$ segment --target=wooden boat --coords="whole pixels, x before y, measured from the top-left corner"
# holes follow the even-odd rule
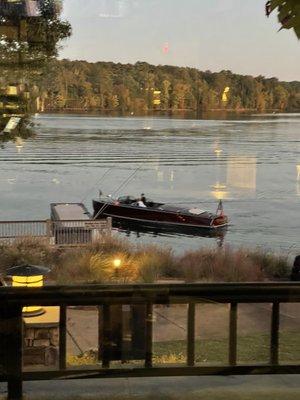
[[[93,200],[94,219],[100,219],[106,217],[112,217],[113,221],[124,221],[139,225],[155,227],[165,229],[169,227],[186,227],[206,229],[215,229],[222,228],[228,225],[228,218],[223,212],[222,202],[220,202],[216,213],[207,212],[196,207],[187,208],[155,202],[151,200],[146,201],[145,206],[141,208],[137,198],[130,196],[122,196],[117,199],[113,199],[109,197],[101,197],[97,200]]]

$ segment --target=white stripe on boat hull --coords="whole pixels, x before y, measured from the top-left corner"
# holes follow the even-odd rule
[[[213,225],[198,225],[183,223],[172,222],[158,221],[148,220],[135,218],[127,217],[120,216],[112,214],[106,214],[104,211],[103,215],[118,219],[121,219],[134,221],[143,222],[151,224],[157,224],[162,225],[160,224],[169,225],[180,226],[185,227],[200,228],[211,229],[215,229],[227,226],[229,224],[223,224],[215,226]]]

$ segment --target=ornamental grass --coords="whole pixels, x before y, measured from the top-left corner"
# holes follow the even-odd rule
[[[45,265],[51,268],[49,279],[51,283],[66,284],[91,283],[151,283],[168,279],[175,279],[185,282],[254,282],[272,280],[287,279],[291,269],[287,256],[280,254],[276,255],[260,249],[234,248],[225,246],[224,248],[189,250],[180,255],[175,255],[172,249],[156,245],[139,245],[114,236],[105,236],[99,241],[83,247],[58,248],[47,243],[43,240],[35,238],[26,238],[10,243],[0,243],[0,272],[4,277],[6,269],[14,265],[29,264]],[[114,265],[114,259],[120,260],[120,265],[117,269]]]

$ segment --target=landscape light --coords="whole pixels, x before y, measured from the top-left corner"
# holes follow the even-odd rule
[[[121,264],[121,259],[114,259],[113,262],[113,264],[116,269],[120,268]]]
[[[39,266],[31,265],[21,265],[7,269],[7,276],[12,278],[12,287],[18,287],[39,288],[43,286],[44,282],[44,276],[51,270],[48,268]],[[43,308],[39,306],[25,306],[22,311],[24,317],[31,317],[40,315],[45,312]]]

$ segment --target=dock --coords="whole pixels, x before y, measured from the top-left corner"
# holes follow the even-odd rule
[[[70,220],[68,221],[77,220],[81,220],[83,221],[92,219],[91,215],[83,203],[53,203],[50,205],[51,213],[51,219],[56,220]]]
[[[100,240],[102,236],[111,234],[112,226],[111,218],[106,218],[99,220],[93,220],[91,215],[83,203],[54,203],[50,205],[51,215],[49,219],[44,220],[0,221],[0,243],[6,243],[10,244],[18,240],[22,240],[28,238],[40,239],[51,245],[64,247],[71,246],[83,246]]]

